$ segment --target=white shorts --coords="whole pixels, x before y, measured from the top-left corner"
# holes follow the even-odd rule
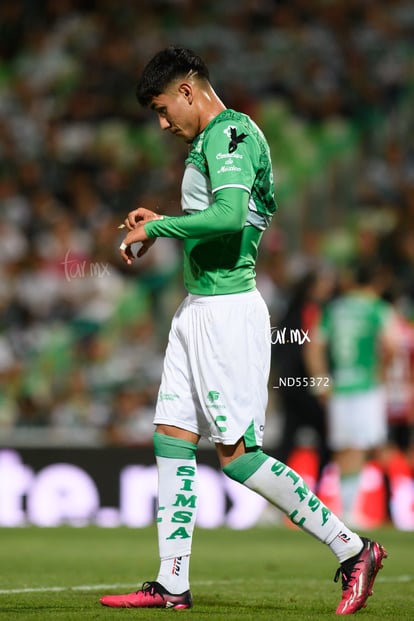
[[[382,446],[387,438],[387,421],[385,391],[381,386],[362,392],[346,394],[333,394],[328,409],[328,442],[331,450],[339,450],[348,448],[369,449]]]
[[[262,445],[268,394],[268,382],[270,367],[270,325],[269,312],[258,290],[245,293],[215,296],[200,296],[189,294],[177,310],[172,321],[155,415],[154,423],[172,425],[209,438],[215,443],[234,444],[243,436],[248,447]]]

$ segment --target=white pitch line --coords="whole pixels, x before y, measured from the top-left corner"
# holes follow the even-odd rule
[[[87,591],[121,589],[137,588],[140,582],[125,584],[103,584],[89,585],[65,586],[54,586],[33,588],[7,589],[0,589],[0,595],[32,593],[58,592],[69,591]],[[408,575],[402,575],[393,577],[379,576],[375,582],[402,583],[406,583],[414,581],[414,576]],[[193,586],[214,586],[218,581],[192,581]],[[228,580],[227,581],[219,580],[220,584],[231,584],[243,582],[248,582],[248,580]],[[280,580],[271,580],[275,584],[283,582],[290,582],[295,581],[286,579]],[[298,580],[298,582],[316,582],[313,580]]]
[[[134,585],[130,584],[112,584],[92,585],[66,586],[67,587],[59,586],[41,587],[35,588],[27,587],[29,588],[11,589],[0,589],[0,594],[38,593],[47,592],[58,592],[75,590],[76,591],[85,591],[105,589],[115,589],[119,588],[121,589],[132,588],[137,585],[134,582]]]
[[[0,589],[0,594],[14,594],[52,592],[75,591],[88,591],[101,590],[124,589],[137,589],[144,581],[141,580],[134,583],[124,584],[105,584],[87,585],[67,586],[31,587],[15,589]],[[202,586],[212,586],[218,582],[216,581],[195,581],[191,584]],[[233,584],[237,582],[244,582],[244,580],[232,580],[228,581],[220,581],[221,583],[226,582]]]

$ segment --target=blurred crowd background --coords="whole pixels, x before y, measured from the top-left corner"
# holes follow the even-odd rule
[[[155,52],[172,43],[197,50],[210,67],[213,85],[227,106],[249,113],[267,134],[272,153],[279,211],[264,237],[257,276],[259,287],[271,309],[272,325],[278,326],[296,285],[311,270],[343,281],[352,262],[373,260],[383,265],[387,297],[410,327],[414,319],[414,7],[410,0],[141,0],[2,0],[0,7],[0,435],[2,445],[87,444],[98,445],[149,444],[152,433],[152,416],[171,315],[183,296],[180,245],[168,239],[158,241],[147,256],[129,269],[118,258],[119,224],[137,204],[169,214],[180,214],[180,184],[186,147],[160,131],[155,118],[135,102],[135,85],[141,69]],[[278,404],[271,394],[269,443],[278,436]]]

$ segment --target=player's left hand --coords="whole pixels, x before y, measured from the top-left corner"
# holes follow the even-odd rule
[[[145,208],[140,207],[130,211],[124,221],[124,226],[130,231],[135,229],[140,222],[145,222],[150,221],[156,219],[160,219],[160,215],[150,210]]]
[[[153,244],[157,238],[149,238],[146,233],[144,226],[145,222],[141,221],[136,224],[134,229],[129,231],[120,246],[120,250],[121,258],[130,266],[135,258],[133,251],[132,253],[131,245],[138,242],[143,243],[135,256],[139,258],[143,256]]]

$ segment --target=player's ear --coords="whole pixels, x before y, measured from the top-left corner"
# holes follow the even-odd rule
[[[179,86],[179,93],[184,96],[184,97],[188,102],[191,105],[193,101],[193,90],[191,85],[187,82],[182,82]]]

